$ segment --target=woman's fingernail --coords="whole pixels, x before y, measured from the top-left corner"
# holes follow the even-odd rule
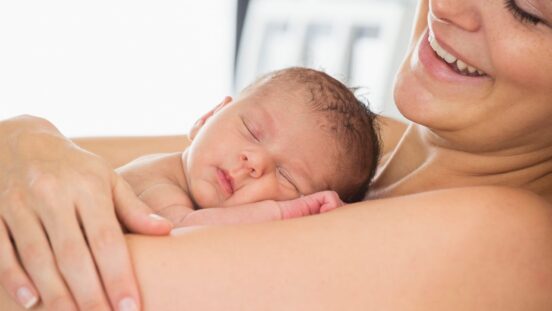
[[[173,229],[170,231],[170,235],[173,236],[177,236],[185,234],[198,229],[202,227],[203,226],[188,226],[186,227],[181,227]]]
[[[26,309],[29,309],[35,305],[38,301],[38,297],[33,294],[27,287],[22,287],[17,290],[16,294],[17,298],[22,306]]]
[[[128,297],[121,300],[118,305],[118,311],[138,311],[137,305],[133,299],[129,297]]]
[[[156,214],[153,213],[148,215],[149,217],[156,221],[167,221],[167,219],[160,216]]]

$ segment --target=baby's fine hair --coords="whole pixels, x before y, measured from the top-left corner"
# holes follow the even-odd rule
[[[380,154],[380,142],[376,120],[377,115],[371,111],[355,94],[355,90],[348,87],[326,73],[317,70],[300,67],[292,67],[268,73],[260,78],[248,88],[257,85],[285,82],[278,87],[287,86],[306,91],[309,103],[314,112],[321,112],[324,120],[319,127],[334,135],[337,143],[338,168],[335,176],[342,176],[345,185],[342,189],[331,189],[337,191],[343,201],[350,203],[362,200],[369,189],[370,184],[375,174]]]

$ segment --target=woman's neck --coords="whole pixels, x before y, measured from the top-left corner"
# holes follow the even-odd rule
[[[442,140],[435,139],[435,134],[424,127],[414,124],[409,127],[393,152],[382,163],[374,181],[369,197],[385,197],[401,195],[446,188],[468,186],[499,185],[523,188],[534,192],[552,201],[552,147],[529,151],[499,152],[491,153],[487,152],[461,151],[452,148]]]

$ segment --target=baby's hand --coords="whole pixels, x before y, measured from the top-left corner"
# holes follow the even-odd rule
[[[277,202],[280,208],[282,219],[287,219],[305,216],[322,213],[333,210],[346,204],[340,199],[338,194],[334,191],[323,191],[298,198],[293,200]]]

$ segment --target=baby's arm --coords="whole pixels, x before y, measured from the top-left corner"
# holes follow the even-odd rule
[[[174,224],[178,226],[209,225],[257,223],[269,221],[288,219],[317,214],[329,211],[344,205],[335,191],[323,191],[292,200],[284,201],[274,201],[270,200],[241,205],[240,206],[217,208],[211,208],[194,211],[186,215],[180,223]]]

